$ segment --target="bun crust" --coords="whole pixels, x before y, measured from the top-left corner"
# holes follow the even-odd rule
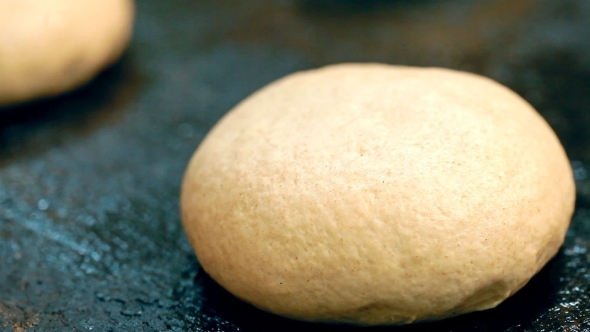
[[[300,320],[349,323],[362,325],[397,324],[440,319],[477,310],[491,309],[523,287],[557,252],[562,243],[574,209],[575,187],[570,164],[561,144],[551,128],[531,106],[508,88],[482,76],[439,68],[418,68],[373,64],[344,64],[296,73],[272,83],[240,103],[215,126],[196,151],[187,168],[181,192],[182,221],[188,237],[204,270],[229,292],[261,309]]]

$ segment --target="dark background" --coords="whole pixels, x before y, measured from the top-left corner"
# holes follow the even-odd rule
[[[140,0],[134,39],[124,58],[84,88],[63,97],[0,110],[0,331],[392,331],[590,331],[590,180],[586,166],[590,163],[590,0],[514,0],[316,1]],[[495,309],[431,324],[367,329],[296,322],[263,313],[233,298],[204,274],[184,236],[179,220],[178,199],[181,180],[188,159],[211,126],[239,101],[262,86],[293,71],[348,61],[374,62],[455,68],[487,75],[512,88],[534,105],[552,125],[567,149],[576,175],[578,190],[577,210],[564,246],[556,258],[519,293]]]

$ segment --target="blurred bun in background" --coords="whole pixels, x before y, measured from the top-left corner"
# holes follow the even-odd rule
[[[134,19],[134,4],[132,0],[89,0],[85,1],[71,0],[4,0],[0,4],[0,106],[15,104],[40,98],[54,96],[71,90],[89,81],[106,67],[117,61],[126,48],[131,38]]]

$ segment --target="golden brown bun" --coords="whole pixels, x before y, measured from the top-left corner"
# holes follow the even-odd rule
[[[494,307],[517,291],[555,255],[562,243],[574,208],[575,190],[571,167],[557,137],[540,115],[518,95],[492,80],[472,74],[437,68],[417,68],[371,64],[344,64],[294,74],[273,83],[249,97],[224,117],[206,137],[189,163],[182,186],[182,220],[189,239],[204,270],[228,291],[264,310],[301,320],[374,324],[400,324],[424,320],[433,320]]]
[[[126,47],[131,36],[134,14],[134,5],[132,0],[4,0],[0,2],[0,105],[12,104],[43,97],[53,96],[75,88],[91,79],[100,71],[118,59]]]

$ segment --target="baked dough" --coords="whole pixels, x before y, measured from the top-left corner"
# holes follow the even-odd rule
[[[133,0],[4,0],[0,4],[0,106],[17,103],[42,97],[53,96],[75,88],[88,81],[104,68],[119,58],[130,40],[134,17],[134,5]]]
[[[294,74],[273,83],[243,101],[214,127],[195,153],[186,170],[181,196],[182,223],[204,270],[228,291],[264,310],[301,320],[362,324],[398,324],[437,319],[494,307],[517,291],[555,255],[562,243],[574,209],[575,187],[567,156],[551,128],[528,103],[504,86],[478,75],[438,68],[418,68],[372,64],[344,64]]]

